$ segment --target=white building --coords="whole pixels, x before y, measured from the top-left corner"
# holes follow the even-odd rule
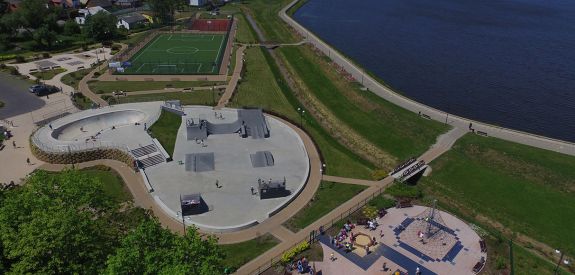
[[[118,20],[117,25],[116,23],[117,28],[122,28],[122,27],[128,30],[132,29],[133,28],[139,24],[147,24],[148,20],[142,15],[138,13],[129,13],[131,14],[127,14],[118,16]]]
[[[207,4],[208,2],[208,0],[189,0],[189,5],[192,6],[203,6]]]
[[[96,7],[91,7],[84,9],[82,9],[78,10],[79,16],[75,18],[76,23],[80,25],[83,25],[89,17],[98,13],[101,12],[110,13],[103,8],[99,6],[94,6]]]

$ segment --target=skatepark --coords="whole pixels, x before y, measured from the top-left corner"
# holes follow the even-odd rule
[[[79,153],[97,149],[115,149],[130,154],[154,202],[169,216],[176,221],[195,226],[210,232],[225,232],[241,230],[262,222],[288,205],[304,188],[310,171],[309,159],[303,142],[297,133],[281,121],[263,113],[258,109],[223,109],[214,111],[212,107],[200,106],[180,106],[177,102],[173,105],[162,102],[148,102],[117,105],[75,113],[54,121],[38,129],[32,136],[32,143],[42,151],[62,154]],[[182,117],[176,140],[174,152],[166,152],[162,145],[148,133],[149,128],[159,119],[162,110],[176,113]]]

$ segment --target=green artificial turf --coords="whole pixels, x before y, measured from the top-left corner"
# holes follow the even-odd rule
[[[158,35],[149,42],[139,51],[132,56],[129,61],[132,65],[127,67],[122,74],[218,74],[220,63],[224,53],[227,39],[225,34],[205,34],[183,33],[166,33]]]

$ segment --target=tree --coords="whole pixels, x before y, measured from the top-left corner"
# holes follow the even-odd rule
[[[159,22],[163,24],[169,24],[174,22],[174,15],[175,11],[186,3],[184,0],[148,0],[149,5],[154,14],[154,22]]]
[[[71,36],[81,33],[81,31],[80,27],[75,21],[71,20],[65,22],[63,29],[63,33],[66,35]]]
[[[26,273],[57,274],[94,274],[103,269],[106,258],[118,244],[116,232],[110,229],[109,215],[114,215],[116,207],[111,199],[103,191],[101,183],[76,171],[68,171],[55,175],[42,171],[33,174],[23,186],[5,192],[0,209],[0,239],[3,255],[11,264],[3,266],[8,273],[22,274]]]
[[[25,0],[20,3],[18,10],[16,12],[21,18],[23,27],[28,28],[37,29],[45,23],[45,20],[50,13],[51,12],[47,5],[45,0]]]
[[[116,37],[118,33],[116,26],[116,19],[113,15],[103,12],[99,12],[94,15],[90,16],[87,20],[84,28],[85,34],[87,37],[95,39],[97,41],[105,41],[110,40]]]
[[[108,258],[106,273],[111,274],[204,274],[221,274],[223,270],[222,261],[223,255],[216,244],[216,240],[212,237],[203,240],[194,227],[190,228],[184,237],[177,236],[168,230],[161,227],[158,221],[154,219],[150,219],[140,224],[137,228],[123,239],[120,248],[117,249],[115,254]]]
[[[21,21],[19,15],[13,13],[3,15],[0,19],[0,46],[5,49],[9,47],[17,33],[17,29],[21,26]]]
[[[38,47],[41,48],[51,48],[56,40],[57,40],[57,34],[47,26],[42,26],[33,33],[33,38],[36,42]]]

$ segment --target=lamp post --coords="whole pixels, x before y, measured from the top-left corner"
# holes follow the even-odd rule
[[[556,266],[554,270],[554,274],[556,275],[559,274],[559,271],[561,263],[565,264],[563,265],[568,265],[570,264],[569,260],[565,259],[564,261],[564,252],[557,249],[555,251],[556,254],[560,254],[559,261],[558,261]]]
[[[297,110],[300,115],[300,128],[303,128],[303,116],[305,112],[306,111],[302,108],[298,107]]]

